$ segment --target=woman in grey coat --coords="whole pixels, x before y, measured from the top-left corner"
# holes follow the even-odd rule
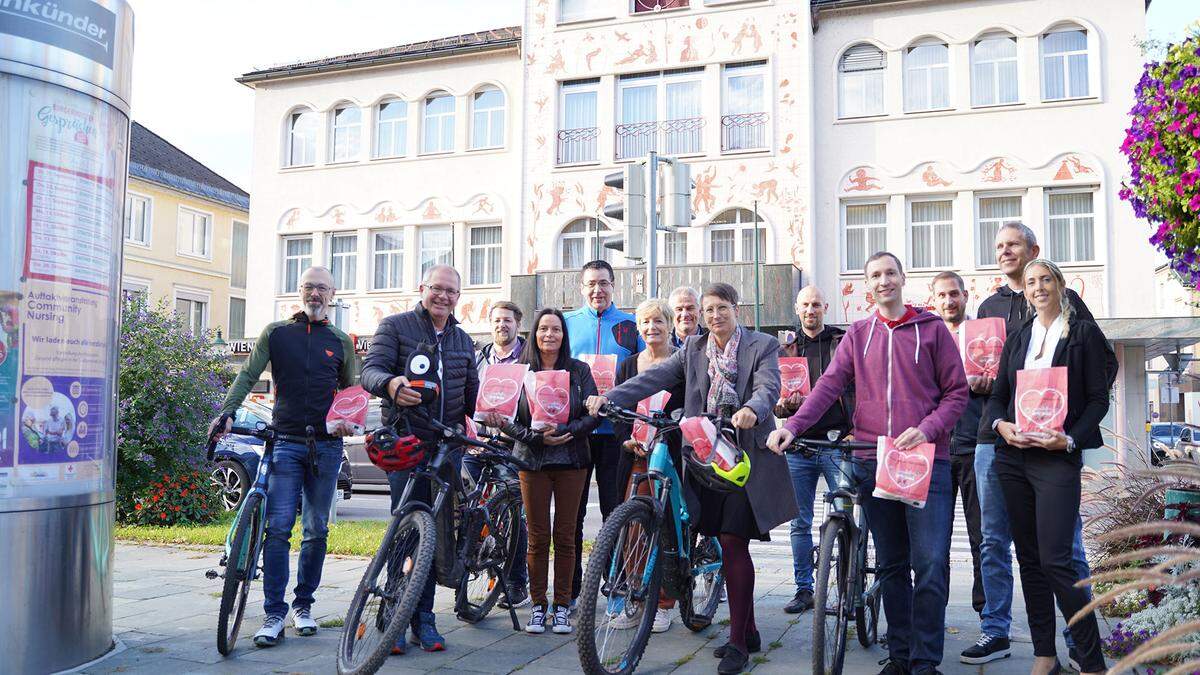
[[[738,292],[729,284],[717,283],[706,288],[701,299],[701,311],[710,333],[690,337],[670,359],[634,377],[600,397],[589,398],[588,409],[594,415],[606,401],[627,409],[653,393],[684,384],[684,417],[733,411],[730,420],[737,431],[737,444],[750,455],[751,473],[744,490],[722,493],[698,489],[701,505],[699,531],[720,538],[731,618],[729,643],[714,651],[721,660],[719,672],[738,673],[747,665],[749,652],[762,648],[753,615],[754,568],[748,549],[750,539],[768,540],[770,529],[797,516],[797,508],[785,459],[766,449],[766,438],[775,429],[772,407],[781,393],[778,360],[779,344],[775,338],[743,327],[738,320]]]

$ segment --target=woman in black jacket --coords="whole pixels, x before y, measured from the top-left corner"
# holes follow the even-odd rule
[[[1074,586],[1079,579],[1072,562],[1072,547],[1081,494],[1080,474],[1083,449],[1102,446],[1099,426],[1109,407],[1109,386],[1105,367],[1106,339],[1096,323],[1077,317],[1067,296],[1065,279],[1055,263],[1040,258],[1025,265],[1025,295],[1037,314],[1007,339],[985,414],[985,422],[999,433],[995,464],[1015,543],[1035,655],[1033,675],[1060,671],[1055,649],[1055,601],[1068,620],[1089,601],[1087,590]],[[1017,373],[1022,369],[1067,367],[1067,402],[1064,432],[1020,432],[1015,422]],[[1094,612],[1070,628],[1084,673],[1099,673],[1106,670]]]
[[[532,606],[527,633],[544,633],[547,615],[547,583],[551,538],[554,550],[554,597],[552,629],[556,633],[570,633],[569,610],[575,561],[576,516],[585,485],[590,457],[587,434],[599,424],[599,419],[586,415],[583,402],[597,391],[589,366],[570,356],[570,343],[564,318],[560,310],[547,308],[538,313],[519,362],[529,365],[531,373],[546,370],[566,370],[569,374],[569,422],[554,429],[538,430],[531,428],[531,413],[527,395],[523,387],[515,420],[510,424],[493,412],[484,423],[497,428],[515,440],[514,454],[535,468],[519,472],[528,536],[527,558]],[[550,504],[552,497],[555,505],[553,528],[550,523]]]

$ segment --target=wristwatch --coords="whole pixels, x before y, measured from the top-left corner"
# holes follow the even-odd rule
[[[1069,435],[1065,435],[1066,440],[1067,444],[1066,451],[1068,453],[1074,452],[1076,448],[1075,440]]]

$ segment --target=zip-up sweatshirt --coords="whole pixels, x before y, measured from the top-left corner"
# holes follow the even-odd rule
[[[616,356],[618,364],[630,355],[640,352],[644,347],[644,343],[638,333],[634,315],[621,311],[611,304],[604,312],[598,313],[587,304],[564,314],[570,345],[570,353],[573,358],[579,359],[586,354],[611,354]],[[596,434],[613,434],[612,423],[606,419],[594,430]]]
[[[896,437],[912,426],[920,429],[936,449],[935,459],[948,460],[950,435],[967,403],[969,391],[959,352],[953,338],[939,317],[925,310],[917,310],[916,316],[891,329],[876,315],[855,322],[844,336],[831,363],[801,407],[784,425],[797,437],[817,423],[848,385],[854,383],[856,396],[852,433],[858,441],[873,442],[881,435]],[[860,458],[874,458],[874,451],[855,451]]]

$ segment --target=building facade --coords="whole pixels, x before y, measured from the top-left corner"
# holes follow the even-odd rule
[[[152,307],[161,302],[178,312],[194,332],[221,330],[224,338],[241,338],[245,332],[248,277],[249,194],[135,121],[131,126],[129,176],[124,217],[122,289],[125,294],[143,294]]]

